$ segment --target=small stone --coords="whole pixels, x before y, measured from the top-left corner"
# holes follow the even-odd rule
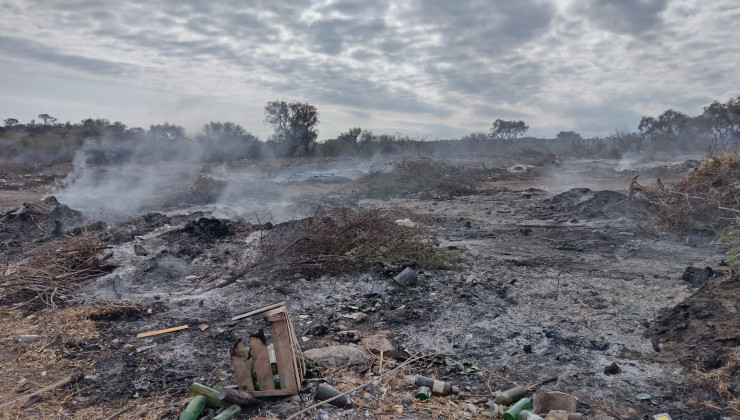
[[[614,375],[620,373],[621,369],[620,368],[616,362],[613,362],[613,363],[609,365],[604,368],[604,373],[608,375]]]
[[[570,360],[570,356],[567,354],[563,353],[556,355],[556,360],[562,362],[567,362]]]
[[[410,406],[413,402],[413,397],[409,394],[407,394],[403,396],[401,401],[403,405],[408,406]]]
[[[122,347],[124,343],[122,340],[118,339],[115,339],[111,341],[111,348],[116,349],[118,349]]]

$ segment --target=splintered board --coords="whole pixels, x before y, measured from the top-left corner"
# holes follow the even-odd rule
[[[239,387],[247,389],[253,396],[258,397],[289,395],[297,394],[298,390],[306,371],[305,363],[291,322],[288,316],[285,302],[280,302],[231,318],[237,320],[259,315],[263,316],[269,325],[271,339],[274,350],[278,381],[275,380],[269,354],[268,343],[258,336],[250,336],[248,350],[240,339],[232,350],[232,362],[234,366],[236,379]],[[252,358],[247,358],[251,351]]]

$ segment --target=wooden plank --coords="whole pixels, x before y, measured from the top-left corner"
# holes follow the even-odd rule
[[[293,395],[297,393],[297,390],[288,390],[278,389],[280,390],[257,391],[250,392],[253,396],[258,397],[284,396],[285,395]]]
[[[249,338],[250,349],[254,358],[254,370],[255,370],[260,391],[273,390],[275,389],[271,365],[269,360],[269,356],[266,343],[259,338],[253,336]]]
[[[281,318],[278,320],[270,320],[270,328],[272,340],[274,345],[279,377],[280,379],[281,389],[297,391],[298,387],[296,381],[292,350],[290,341],[286,314],[274,315]]]
[[[232,349],[231,354],[232,364],[234,371],[235,380],[238,386],[242,388],[246,388],[250,390],[254,389],[252,370],[252,363],[248,359],[248,355],[249,349],[244,345],[242,340],[240,339]]]
[[[235,321],[246,318],[277,308],[281,306],[285,306],[287,304],[284,302],[281,302],[263,307],[246,313],[232,317],[230,321]]]
[[[153,331],[146,332],[137,334],[136,338],[141,338],[158,335],[176,331],[183,330],[189,328],[188,325],[181,325],[181,326],[164,329]]]

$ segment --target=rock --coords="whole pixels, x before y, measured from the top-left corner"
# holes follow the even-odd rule
[[[409,394],[407,394],[403,396],[401,401],[403,405],[408,406],[410,406],[413,402],[413,397]]]
[[[417,273],[409,267],[407,267],[393,279],[402,286],[408,286],[416,282],[417,277]]]
[[[371,352],[376,353],[372,350],[383,351],[394,350],[394,346],[388,339],[385,335],[377,334],[366,337],[361,340],[362,347],[369,349]]]
[[[401,226],[412,228],[416,227],[416,223],[407,218],[405,219],[400,219],[395,221],[395,224]]]
[[[339,345],[305,350],[304,355],[308,358],[314,361],[322,367],[335,368],[346,366],[362,366],[372,360],[365,350],[357,346],[349,345]]]
[[[566,362],[570,360],[570,358],[568,354],[563,353],[556,355],[556,360],[562,362]]]
[[[709,267],[702,268],[690,266],[687,266],[682,276],[682,280],[683,280],[695,286],[699,286],[705,282],[711,277],[712,273],[712,269]]]
[[[135,255],[140,256],[147,256],[148,254],[148,252],[143,246],[139,244],[135,244],[134,247],[134,251]]]
[[[617,374],[621,372],[620,368],[616,362],[613,362],[613,363],[609,365],[604,368],[604,373],[608,375],[613,375]]]
[[[110,344],[112,349],[118,349],[122,347],[124,343],[122,340],[118,339],[113,339]]]

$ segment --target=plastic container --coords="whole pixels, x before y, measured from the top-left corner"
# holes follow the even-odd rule
[[[504,420],[517,420],[520,412],[524,410],[532,410],[532,401],[527,398],[522,398],[508,409],[508,410],[504,412],[503,416]]]

